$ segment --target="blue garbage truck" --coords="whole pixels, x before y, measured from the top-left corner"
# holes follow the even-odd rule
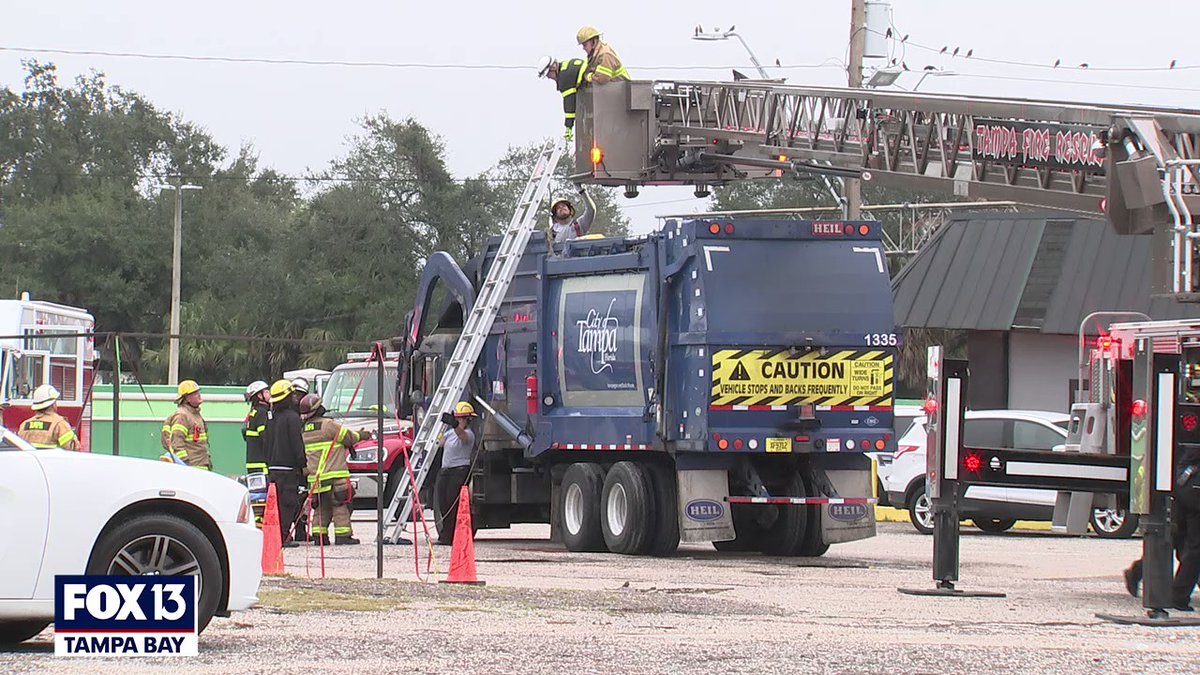
[[[875,535],[870,451],[892,452],[893,369],[898,349],[887,265],[878,222],[701,219],[667,222],[649,236],[621,239],[591,236],[552,247],[540,232],[533,235],[479,360],[467,398],[484,410],[470,482],[474,524],[480,528],[504,528],[516,523],[550,523],[552,538],[573,551],[610,551],[623,554],[669,555],[683,542],[711,542],[720,550],[754,550],[773,555],[821,555],[833,544]],[[437,383],[494,256],[498,238],[475,260],[461,267],[443,252],[429,257],[403,339],[399,391],[402,413],[413,414]]]

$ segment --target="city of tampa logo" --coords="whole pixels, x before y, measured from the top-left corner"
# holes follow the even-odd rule
[[[55,579],[55,655],[113,655],[117,656],[172,655],[194,656],[198,654],[196,577],[58,575]]]
[[[594,308],[589,311],[585,319],[577,320],[579,335],[577,352],[589,354],[591,371],[596,375],[613,368],[613,364],[617,359],[619,320],[611,314],[616,301],[614,297],[609,304],[606,315],[602,316]]]

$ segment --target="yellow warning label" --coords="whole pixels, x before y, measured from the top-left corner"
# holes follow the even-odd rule
[[[890,406],[893,393],[893,357],[891,353],[879,350],[853,350],[796,352],[792,350],[730,350],[714,351],[712,358],[712,405],[774,406],[808,404],[838,406]]]

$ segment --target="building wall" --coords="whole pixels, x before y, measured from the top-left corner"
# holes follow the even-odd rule
[[[975,410],[1002,409],[1008,408],[1008,380],[1006,376],[1008,369],[1008,334],[1000,331],[969,331],[967,343],[971,376],[969,380],[968,407]]]
[[[1009,366],[1008,407],[1012,409],[1029,409],[1068,412],[1070,408],[1072,381],[1078,378],[1078,341],[1076,337],[1060,335],[1047,335],[1014,331],[1009,336]],[[978,373],[977,369],[973,366],[972,374]]]

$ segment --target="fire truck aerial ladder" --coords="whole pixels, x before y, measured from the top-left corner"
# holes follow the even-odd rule
[[[611,83],[586,90],[581,97],[576,139],[576,181],[623,188],[632,197],[641,185],[695,185],[697,196],[706,196],[709,187],[751,177],[789,174],[849,176],[914,189],[944,192],[967,198],[1008,200],[1039,207],[1106,217],[1118,233],[1154,236],[1154,292],[1200,303],[1200,260],[1200,110],[879,91],[872,89],[819,88],[746,80],[736,82],[644,81]]]

